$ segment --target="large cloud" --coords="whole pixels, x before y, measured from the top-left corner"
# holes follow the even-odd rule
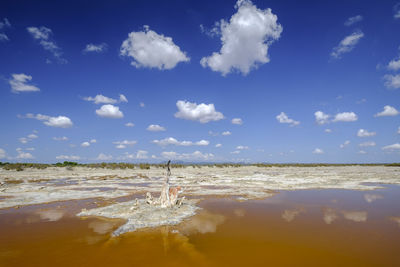
[[[31,35],[34,39],[38,40],[40,44],[43,48],[44,49],[52,53],[55,58],[61,63],[67,63],[66,59],[62,58],[62,51],[60,47],[59,48],[53,39],[52,41],[52,30],[46,27],[42,26],[40,27],[28,27],[27,30]]]
[[[358,30],[347,36],[340,42],[338,46],[335,47],[331,53],[332,58],[339,58],[343,55],[341,54],[347,53],[354,49],[354,48],[362,37],[364,37],[364,33]]]
[[[384,110],[374,115],[375,117],[390,116],[397,116],[400,112],[395,108],[389,105],[385,105],[387,106],[384,106]]]
[[[28,84],[32,79],[32,76],[21,73],[22,74],[12,74],[12,79],[9,80],[9,83],[12,89],[13,94],[14,93],[25,92],[31,92],[40,91],[40,89],[34,85]]]
[[[290,126],[295,126],[300,124],[300,122],[298,121],[296,121],[290,118],[283,112],[280,113],[280,114],[276,116],[276,118],[280,124],[281,123],[290,124]]]
[[[175,113],[175,117],[188,120],[198,121],[201,123],[207,123],[211,121],[217,121],[223,119],[224,115],[220,112],[216,111],[214,104],[203,104],[205,103],[198,104],[179,100],[176,105],[179,111]]]
[[[18,116],[21,118],[27,118],[34,119],[42,121],[45,125],[53,127],[68,128],[73,126],[71,119],[65,116],[61,116],[53,117],[47,115],[39,114],[33,115],[35,114],[29,113],[24,116]]]
[[[173,145],[180,146],[191,146],[195,145],[200,146],[205,146],[209,145],[209,141],[205,140],[201,140],[196,142],[188,141],[179,141],[176,139],[172,137],[171,137],[160,140],[153,140],[152,143],[161,146]]]
[[[172,69],[180,62],[186,62],[190,60],[186,53],[181,51],[179,47],[174,43],[171,37],[167,37],[161,34],[161,35],[149,29],[149,26],[144,26],[144,31],[134,32],[129,33],[128,38],[122,42],[120,50],[120,55],[130,57],[134,60],[130,63],[137,68],[143,67],[163,69]]]
[[[358,116],[353,112],[342,112],[344,113],[340,113],[336,114],[334,120],[333,118],[333,122],[351,122],[356,121],[358,120]]]
[[[229,22],[222,19],[218,24],[219,29],[213,29],[220,33],[222,46],[219,52],[215,52],[210,56],[202,58],[200,62],[203,67],[209,67],[214,71],[221,72],[224,76],[234,70],[238,70],[244,75],[248,74],[250,70],[255,68],[270,61],[268,54],[269,46],[280,37],[283,28],[277,21],[278,17],[268,9],[263,10],[258,8],[249,0],[238,0],[235,6],[237,12],[231,17]]]
[[[101,106],[101,108],[96,110],[96,114],[101,117],[110,118],[123,118],[124,116],[122,112],[120,111],[118,106],[115,106],[110,104],[106,104],[106,105]]]

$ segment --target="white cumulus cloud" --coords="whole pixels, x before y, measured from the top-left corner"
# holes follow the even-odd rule
[[[333,122],[351,122],[356,121],[358,120],[358,116],[353,112],[342,112],[344,113],[340,113],[336,114],[333,120]]]
[[[384,108],[384,110],[374,115],[374,117],[391,116],[397,116],[399,113],[399,111],[395,108],[389,105],[385,105]]]
[[[370,132],[364,129],[359,129],[357,133],[357,136],[360,137],[371,137],[376,135],[376,132]]]
[[[208,104],[200,103],[202,104],[193,103],[186,101],[178,100],[176,105],[179,111],[175,113],[175,117],[188,120],[198,121],[201,123],[207,123],[211,121],[217,121],[223,119],[224,115],[220,112],[216,111],[214,104]]]
[[[157,68],[161,70],[174,68],[179,62],[186,62],[191,60],[186,54],[187,53],[181,51],[180,47],[175,44],[172,39],[149,29],[149,26],[144,26],[144,31],[132,32],[128,34],[128,38],[122,42],[120,50],[120,55],[130,57],[134,60],[130,63],[137,68],[143,67],[152,68]]]
[[[90,143],[88,142],[85,142],[81,143],[81,146],[84,147],[89,147],[90,145]]]
[[[6,156],[6,151],[4,149],[0,148],[0,159],[6,158],[7,154]]]
[[[313,114],[315,115],[315,119],[317,123],[317,124],[322,125],[328,123],[329,123],[329,121],[330,115],[323,113],[325,112],[319,111],[317,111]]]
[[[148,126],[147,129],[149,131],[157,132],[161,131],[165,131],[166,129],[163,127],[159,125],[155,124],[152,124]]]
[[[222,144],[219,143],[214,146],[217,148],[222,147]]]
[[[295,126],[300,124],[300,122],[289,118],[284,112],[281,112],[280,114],[276,116],[276,118],[280,124],[281,123],[290,124],[290,126]]]
[[[127,147],[128,146],[132,146],[136,144],[137,142],[138,141],[130,140],[132,141],[128,140],[125,140],[121,141],[116,141],[112,143],[116,145],[116,148],[121,149],[123,149]]]
[[[26,92],[36,92],[41,90],[37,87],[33,85],[32,85],[28,83],[32,80],[32,76],[21,73],[22,74],[12,74],[12,78],[8,80],[11,87],[13,93]]]
[[[233,118],[231,122],[232,124],[241,125],[243,124],[243,122],[241,118]]]
[[[69,139],[67,137],[63,136],[61,137],[53,137],[53,140],[58,141],[66,141]]]
[[[396,144],[389,145],[382,147],[382,150],[400,150],[400,143],[394,143]]]
[[[223,132],[222,133],[223,136],[228,136],[232,134],[230,131],[225,131]]]
[[[107,105],[102,105],[101,108],[96,110],[96,114],[101,117],[110,118],[123,118],[124,114],[120,111],[118,106],[116,106],[109,104],[105,104]]]
[[[269,8],[264,10],[258,8],[249,0],[238,0],[235,6],[237,12],[230,18],[229,22],[222,19],[217,25],[219,28],[216,32],[220,33],[222,46],[219,52],[215,52],[210,56],[202,58],[200,62],[203,67],[209,67],[214,71],[221,72],[223,76],[235,70],[239,71],[244,75],[248,74],[251,70],[257,68],[258,66],[269,62],[268,50],[270,45],[275,41],[279,39],[283,29],[281,25],[277,22],[278,18]]]
[[[53,117],[47,115],[39,114],[33,115],[35,114],[29,113],[24,116],[17,116],[20,118],[27,118],[34,119],[38,120],[43,121],[44,124],[48,126],[55,127],[64,128],[68,128],[73,126],[71,119],[65,116],[61,116]]]
[[[324,154],[324,151],[323,150],[319,148],[315,148],[312,153],[315,154]]]
[[[384,85],[388,88],[396,89],[400,88],[400,74],[395,75],[387,74],[383,76],[383,78],[385,82]]]
[[[127,98],[122,94],[119,95],[119,99],[114,99],[100,94],[93,97],[84,97],[83,99],[86,101],[90,101],[95,103],[96,104],[115,104],[121,102],[128,102]]]
[[[130,122],[129,122],[124,125],[127,127],[134,127],[135,126],[134,123]]]
[[[339,43],[339,45],[335,47],[331,53],[332,58],[339,58],[345,53],[352,51],[359,41],[365,35],[359,30],[358,30],[347,36]]]
[[[248,146],[244,146],[240,145],[241,146],[237,146],[236,149],[239,150],[247,150],[250,148]]]

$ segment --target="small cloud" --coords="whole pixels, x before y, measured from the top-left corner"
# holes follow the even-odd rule
[[[359,15],[355,16],[354,16],[347,19],[344,24],[346,26],[350,26],[354,24],[363,20],[363,16]]]
[[[183,53],[178,45],[174,43],[171,37],[167,37],[149,29],[149,26],[145,25],[144,27],[144,31],[133,32],[129,33],[128,38],[122,42],[120,50],[120,55],[132,58],[131,65],[137,68],[145,67],[146,68],[157,68],[160,70],[166,70],[173,69],[178,63],[191,61],[184,51]]]
[[[84,147],[89,147],[90,145],[90,143],[88,142],[85,142],[81,143],[81,146]]]
[[[324,154],[324,151],[323,150],[319,148],[315,148],[312,153],[315,154]]]
[[[94,97],[84,97],[83,100],[93,102],[96,104],[114,104],[124,102],[128,102],[127,98],[122,94],[119,95],[119,100],[108,97],[107,97],[103,95],[99,94]]]
[[[103,153],[100,153],[96,159],[96,160],[103,161],[108,161],[112,159],[113,157],[111,155],[107,155]]]
[[[157,132],[161,131],[165,131],[167,130],[163,127],[159,125],[155,124],[152,124],[148,126],[147,129],[148,131]]]
[[[394,107],[387,105],[385,107],[384,105],[384,110],[374,115],[374,117],[391,116],[397,116],[399,114],[399,110],[398,112]]]
[[[133,127],[136,125],[134,123],[130,122],[129,122],[124,125],[127,127]]]
[[[231,132],[229,131],[226,131],[222,132],[223,137],[224,136],[228,136],[231,135]]]
[[[139,105],[142,109],[143,108],[145,107],[145,104],[142,102],[140,102]]]
[[[9,83],[11,87],[13,93],[28,92],[36,92],[41,90],[37,87],[33,85],[32,85],[28,83],[32,80],[32,76],[21,73],[22,74],[12,74],[12,79],[9,80]]]
[[[349,145],[351,143],[349,142],[351,141],[347,140],[342,144],[340,146],[341,150],[342,149]]]
[[[376,135],[376,132],[370,132],[364,129],[359,129],[358,133],[357,131],[357,136],[360,137],[371,137]]]
[[[182,153],[182,154],[172,151],[168,151],[170,152],[163,152],[162,151],[161,156],[166,159],[185,160],[199,160],[203,161],[210,160],[214,158],[214,155],[210,153],[203,153],[199,151],[196,151],[192,153]]]
[[[92,139],[91,138],[90,143],[96,143],[98,141],[96,139]]]
[[[188,120],[198,121],[201,123],[207,123],[211,121],[217,121],[223,119],[224,115],[220,112],[216,111],[214,104],[208,104],[200,103],[202,104],[193,103],[186,101],[178,100],[176,105],[179,111],[175,113],[175,117]]]
[[[357,153],[360,154],[367,154],[367,152],[363,150],[361,150]]]
[[[222,147],[222,144],[219,143],[214,146],[217,148]]]
[[[295,126],[300,124],[300,122],[289,118],[284,112],[281,112],[280,114],[276,116],[276,118],[280,124],[281,123],[290,124],[290,126]]]
[[[209,145],[209,141],[205,140],[201,140],[196,142],[188,141],[179,141],[176,139],[172,137],[171,137],[160,140],[153,140],[152,143],[161,146],[173,145],[180,146],[191,146],[195,145],[200,146],[205,146]]]
[[[6,151],[4,149],[0,148],[0,159],[3,159],[7,157]]]
[[[389,145],[382,147],[382,150],[389,150],[393,151],[396,150],[400,150],[400,143],[394,143],[396,144]]]
[[[323,131],[327,133],[332,133],[332,130],[328,128]]]
[[[242,151],[239,150],[238,150],[231,152],[231,154],[238,154]]]
[[[387,88],[396,89],[400,88],[400,74],[395,75],[387,74],[383,77],[384,81],[384,84]]]
[[[334,120],[333,118],[333,122],[351,122],[356,121],[358,120],[358,116],[353,112],[342,112],[344,113],[340,113],[336,114]]]
[[[368,101],[364,98],[361,99],[357,101],[356,100],[356,104],[360,104],[365,103]]]
[[[347,36],[340,42],[338,46],[335,47],[331,53],[331,57],[338,59],[341,58],[342,54],[352,51],[359,41],[365,35],[359,29],[352,33],[352,34]]]
[[[400,127],[399,125],[397,132],[397,134],[400,134]]]
[[[238,146],[235,148],[238,150],[247,150],[250,148],[247,146],[240,146],[242,145]]]
[[[138,141],[130,140],[132,141],[126,140],[122,140],[124,141],[116,141],[112,143],[116,145],[116,148],[120,149],[124,149],[128,146],[132,146],[136,144],[137,142]]]
[[[72,155],[60,155],[55,157],[57,158],[55,159],[62,160],[79,160],[80,158],[80,156]]]
[[[112,104],[107,104],[102,106],[101,107],[101,108],[96,110],[96,114],[101,117],[110,118],[115,118],[113,119],[119,118],[123,118],[124,116],[122,112],[120,111],[118,106],[110,105]]]
[[[398,3],[393,7],[394,13],[394,19],[400,19],[400,3]]]
[[[232,124],[241,125],[243,124],[243,122],[241,118],[233,118],[231,122]]]
[[[326,114],[325,113],[321,111],[318,111],[314,113],[315,119],[317,124],[321,125],[329,123],[329,121],[330,115]]]
[[[61,137],[53,137],[53,140],[58,141],[65,141],[69,140],[67,137],[63,136]]]
[[[31,153],[22,151],[22,149],[18,148],[16,150],[18,154],[16,158],[19,159],[33,159],[34,157]]]
[[[92,52],[97,53],[101,53],[107,51],[108,45],[105,43],[97,44],[93,44],[91,43],[86,45],[85,50],[84,48],[82,52],[84,53],[84,54]]]
[[[376,143],[372,141],[366,141],[368,142],[360,143],[359,146],[362,147],[371,147],[376,146]]]

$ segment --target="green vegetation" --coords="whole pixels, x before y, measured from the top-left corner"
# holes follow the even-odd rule
[[[129,163],[98,163],[80,164],[76,162],[65,161],[52,164],[28,163],[18,163],[0,162],[0,168],[7,170],[24,171],[22,170],[30,168],[41,169],[45,169],[49,167],[67,167],[70,171],[74,167],[79,166],[91,168],[120,169],[135,169],[148,170],[152,168],[165,168],[165,164],[157,164],[141,163],[137,164]],[[187,164],[177,163],[175,164],[171,164],[171,168],[183,168],[187,167],[198,168],[206,167],[215,168],[238,167],[244,166],[267,167],[327,167],[350,166],[377,166],[400,167],[400,163],[376,164],[336,164],[314,163],[309,163],[305,164],[301,163],[287,163],[283,164],[261,163],[250,164],[232,163],[203,163],[192,164],[194,163]]]

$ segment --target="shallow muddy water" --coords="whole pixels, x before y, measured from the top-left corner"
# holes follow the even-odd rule
[[[207,198],[198,204],[202,209],[194,216],[177,225],[146,229],[124,234],[118,237],[111,237],[111,232],[125,222],[101,218],[81,218],[74,216],[83,208],[92,208],[110,204],[102,199],[57,202],[41,205],[24,206],[18,209],[13,208],[0,210],[0,266],[197,266],[264,266],[268,265],[359,266],[400,266],[400,186],[384,185],[384,188],[371,191],[332,190],[328,189],[314,190],[281,191],[271,197],[261,200],[240,201],[236,198]],[[127,197],[115,201],[126,201],[131,199]]]

